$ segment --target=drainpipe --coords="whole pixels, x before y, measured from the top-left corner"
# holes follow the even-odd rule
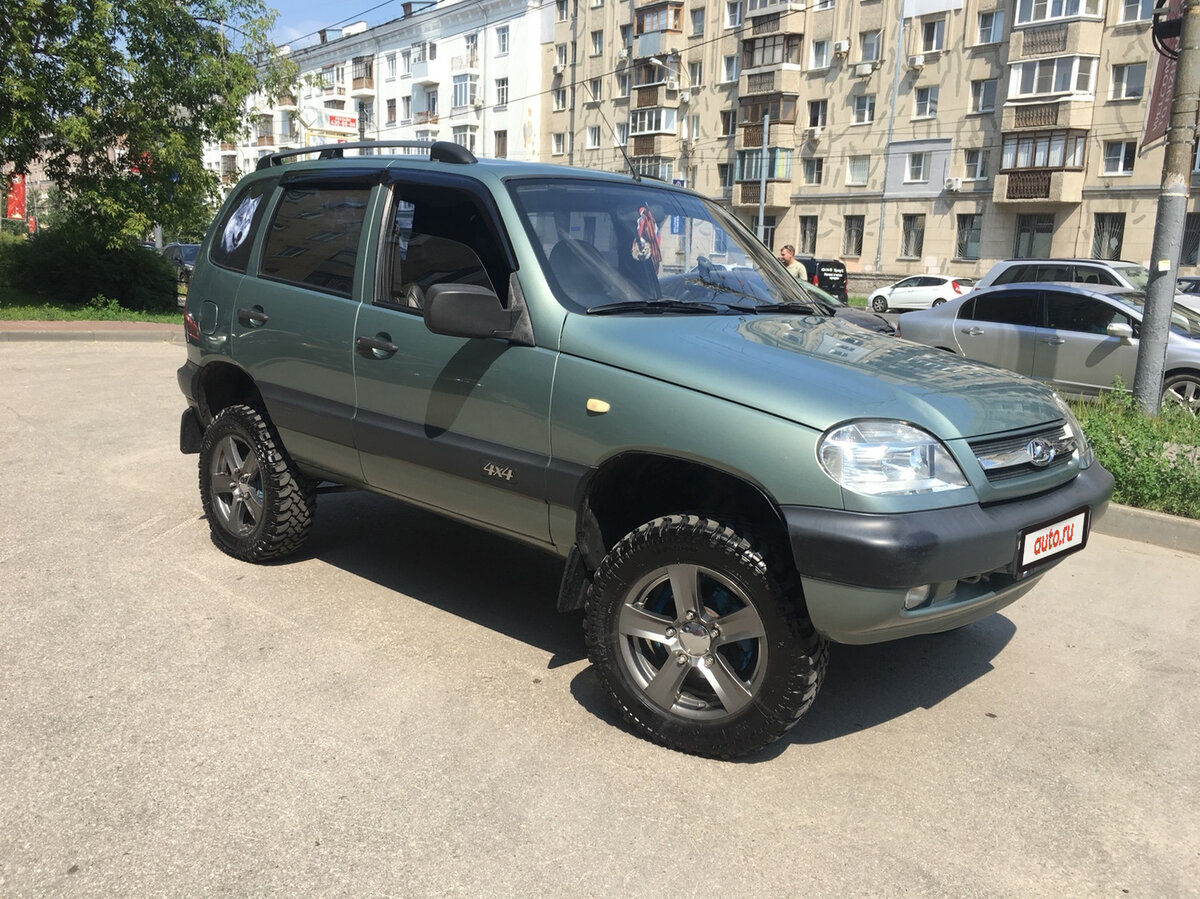
[[[904,0],[898,0],[898,17],[896,53],[885,147],[885,164],[879,210],[879,221],[877,229],[877,244],[874,267],[876,275],[880,272],[882,261],[882,250],[886,203],[886,196],[891,157],[890,148],[892,142],[899,89],[899,84],[903,71],[904,49],[903,41],[904,29]]]

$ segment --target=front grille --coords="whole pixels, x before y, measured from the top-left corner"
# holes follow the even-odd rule
[[[1052,471],[1069,463],[1078,448],[1077,440],[1064,421],[1052,426],[1013,433],[970,443],[971,447],[989,482],[1002,481],[1033,473]],[[1050,462],[1043,464],[1034,464],[1035,452],[1040,449],[1042,454],[1050,454]]]

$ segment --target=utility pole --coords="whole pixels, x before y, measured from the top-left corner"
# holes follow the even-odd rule
[[[760,185],[758,211],[758,223],[757,232],[760,242],[765,243],[765,200],[767,180],[767,171],[769,160],[769,141],[770,119],[769,114],[764,114],[762,122],[762,145],[760,159]]]
[[[1183,0],[1181,8],[1178,59],[1169,128],[1167,132],[1160,198],[1157,211],[1146,300],[1134,384],[1134,395],[1141,412],[1150,418],[1158,413],[1163,383],[1166,351],[1182,241],[1185,225],[1193,159],[1196,143],[1197,112],[1200,101],[1200,0]]]

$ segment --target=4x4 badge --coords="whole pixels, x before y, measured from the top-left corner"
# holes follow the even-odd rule
[[[510,482],[514,477],[514,470],[510,467],[501,467],[492,462],[488,462],[484,467],[484,472],[491,477],[503,479]]]

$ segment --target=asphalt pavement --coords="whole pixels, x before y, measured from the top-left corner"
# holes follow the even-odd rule
[[[312,539],[296,561],[259,567],[229,559],[211,544],[197,494],[196,457],[177,452],[182,341],[171,333],[156,339],[0,340],[0,760],[0,896],[715,896],[1174,897],[1200,894],[1200,624],[1196,585],[1200,559],[1189,551],[1100,534],[1005,612],[952,633],[869,647],[834,647],[822,695],[789,737],[752,759],[730,764],[680,755],[633,738],[607,708],[583,651],[579,617],[553,611],[560,570],[554,558],[364,493],[322,495]]]

